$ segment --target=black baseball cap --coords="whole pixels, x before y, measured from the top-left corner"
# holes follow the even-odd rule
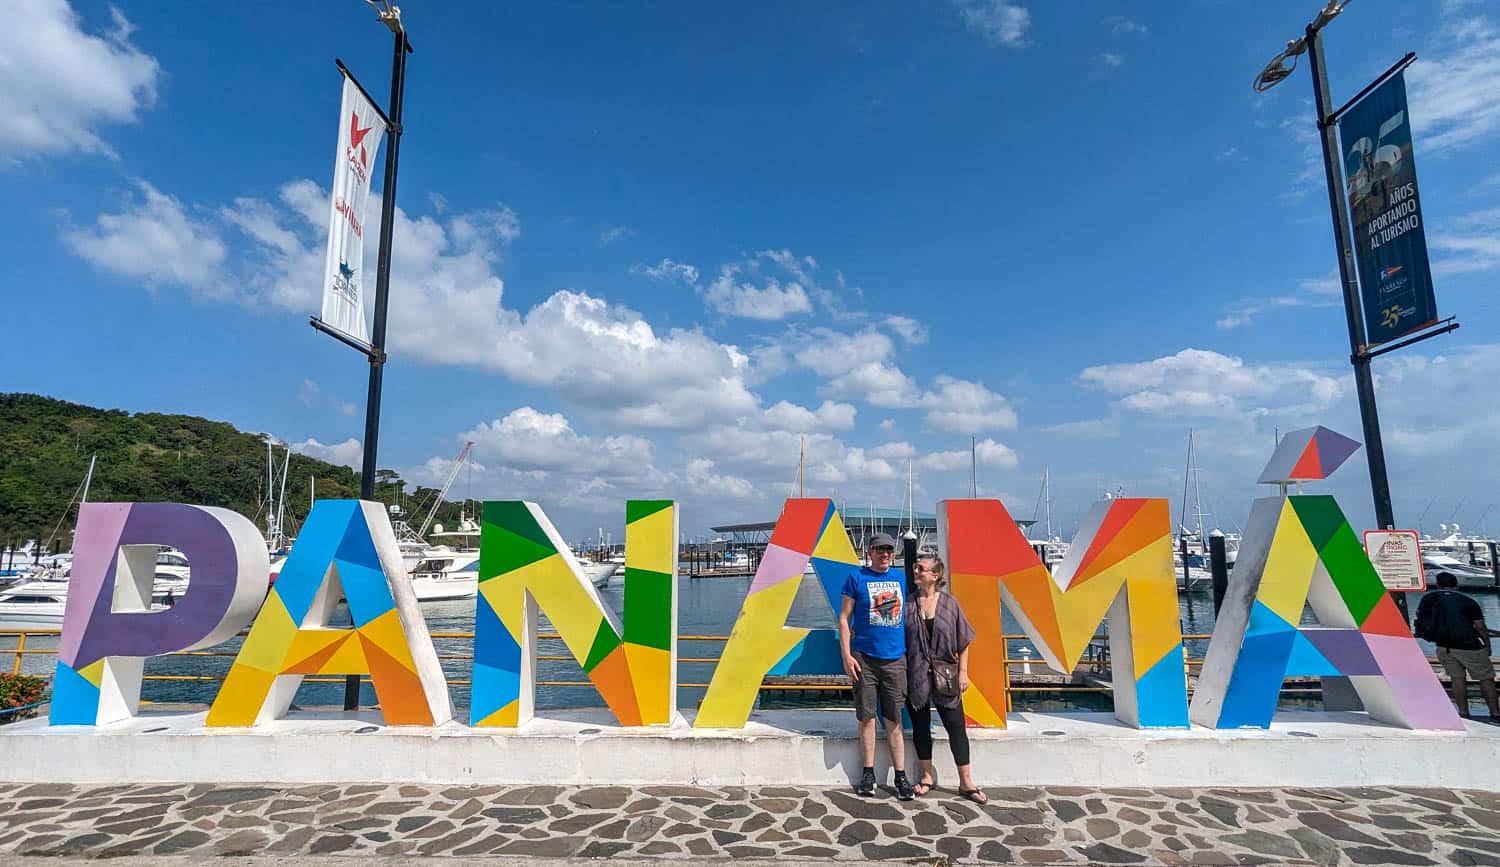
[[[895,551],[899,547],[894,539],[890,534],[883,533],[877,533],[871,537],[867,545],[867,550],[871,550],[881,547],[888,547]]]

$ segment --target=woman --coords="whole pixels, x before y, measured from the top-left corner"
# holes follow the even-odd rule
[[[935,556],[923,556],[914,565],[915,604],[908,606],[905,618],[908,678],[908,711],[913,724],[913,739],[920,766],[919,780],[914,787],[916,795],[924,795],[934,787],[930,706],[935,706],[946,730],[959,776],[959,795],[977,804],[987,804],[987,795],[974,784],[971,774],[969,741],[966,732],[961,693],[969,687],[968,667],[969,647],[976,634],[955,598],[940,589],[947,583],[943,561]],[[957,691],[950,695],[941,694],[934,682],[934,663],[957,667],[956,677]]]

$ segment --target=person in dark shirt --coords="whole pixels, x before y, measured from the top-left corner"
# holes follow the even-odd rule
[[[1437,647],[1437,657],[1451,681],[1451,694],[1461,717],[1470,718],[1466,677],[1477,681],[1489,710],[1491,723],[1500,724],[1500,700],[1495,681],[1495,670],[1490,653],[1490,633],[1484,621],[1482,610],[1472,598],[1456,591],[1457,579],[1446,573],[1437,577],[1438,591],[1424,595],[1418,607],[1416,618],[1417,636],[1433,642]]]

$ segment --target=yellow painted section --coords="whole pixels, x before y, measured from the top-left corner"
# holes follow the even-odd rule
[[[243,664],[236,663],[232,665],[228,674],[206,717],[205,725],[212,727],[246,727],[254,725],[257,715],[276,678],[276,674]]]
[[[673,528],[676,506],[660,510],[627,525],[626,530],[626,555],[628,567],[672,575],[677,541]]]
[[[843,563],[855,564],[859,562],[839,513],[835,510],[816,545],[811,556]]]
[[[273,590],[268,596],[240,650],[234,661],[236,665],[248,666],[274,675],[281,671],[287,658],[287,654],[299,630],[277,593]]]
[[[1182,641],[1176,580],[1169,537],[1164,537],[1122,561],[1121,566],[1128,570],[1127,588],[1130,614],[1128,625],[1133,651],[1134,675],[1138,680],[1168,653],[1181,646]]]
[[[982,692],[971,683],[971,687],[963,693],[962,699],[964,714],[982,727],[1004,729],[1008,727],[1005,713],[994,708]],[[1003,691],[997,698],[1003,702],[1004,696]]]
[[[516,699],[482,719],[471,724],[476,727],[501,727],[514,728],[518,725],[519,709],[519,703]]]
[[[105,662],[104,657],[78,670],[77,673],[85,679],[95,687],[100,687],[102,680],[102,673]]]
[[[480,588],[511,635],[519,644],[522,638],[521,625],[524,598],[520,592],[529,591],[557,630],[568,649],[579,660],[586,660],[603,615],[586,588],[588,580],[571,569],[559,553],[483,582]]]
[[[1257,593],[1257,599],[1292,625],[1299,623],[1318,559],[1318,555],[1288,497],[1284,502],[1267,558],[1262,580]]]
[[[289,649],[284,652],[284,664],[278,671],[295,666],[351,636],[352,632],[346,629],[309,629],[300,629],[292,636]]]
[[[370,640],[393,659],[413,674],[416,673],[409,642],[397,609],[393,608],[358,629],[360,634]]]
[[[1086,580],[1063,591],[1055,581],[1048,583],[1062,647],[1047,647],[1045,634],[1036,636],[1040,649],[1059,660],[1065,670],[1070,671],[1075,667],[1102,623],[1117,595],[1128,587],[1131,622],[1115,628],[1128,628],[1131,634],[1137,675],[1142,674],[1181,640],[1175,578],[1169,536],[1165,534]],[[1035,623],[1049,617],[1045,611],[1027,611],[1027,617]]]
[[[642,725],[662,725],[671,723],[669,716],[671,676],[671,651],[627,642],[624,647],[628,669],[641,719]]]
[[[799,576],[769,587],[747,597],[724,649],[694,723],[698,728],[739,728],[745,725],[765,674],[799,642],[810,633],[811,629],[783,627],[801,581]]]
[[[364,653],[363,645],[355,632],[351,630],[329,630],[343,633],[347,637],[334,653],[319,669],[319,673],[330,674],[370,674],[369,665]]]

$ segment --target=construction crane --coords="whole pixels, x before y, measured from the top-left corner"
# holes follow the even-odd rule
[[[436,497],[431,508],[422,523],[417,535],[424,538],[447,494],[464,464],[473,445],[473,441],[467,441],[458,456],[445,482]]]

